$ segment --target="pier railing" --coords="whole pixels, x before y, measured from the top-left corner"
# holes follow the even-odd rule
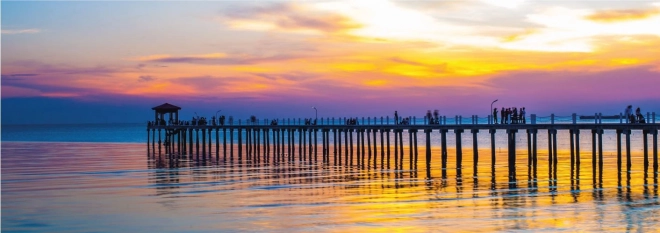
[[[524,124],[524,125],[545,124],[629,124],[628,119],[622,114],[605,116],[601,113],[596,113],[592,115],[580,115],[574,114],[566,116],[555,115],[539,116],[535,114],[531,114],[520,119],[516,122],[503,123],[500,117],[494,118],[490,115],[483,117],[479,117],[478,115],[466,116],[457,115],[453,116],[440,116],[429,121],[428,117],[409,116],[405,117],[401,116],[399,122],[389,116],[373,117],[322,117],[317,119],[311,118],[285,118],[243,119],[234,120],[231,116],[228,121],[222,123],[216,120],[213,120],[203,125],[197,124],[193,124],[189,121],[185,121],[181,124],[178,122],[165,125],[204,126],[226,126],[287,125],[330,125],[334,126],[341,125],[352,125],[347,122],[354,119],[354,125],[465,125],[470,124],[477,125]],[[659,116],[654,113],[648,112],[644,118],[645,122],[636,124],[654,124],[660,121]],[[405,119],[410,119],[404,124],[400,123]],[[154,124],[150,123],[150,126],[164,126]]]

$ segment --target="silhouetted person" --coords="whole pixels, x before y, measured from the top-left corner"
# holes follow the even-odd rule
[[[494,108],[493,111],[492,116],[493,114],[493,123],[496,124],[498,123],[498,119],[497,115],[498,113],[497,108]]]
[[[523,124],[526,124],[526,111],[524,106],[521,110],[520,114],[522,121]]]
[[[626,119],[627,123],[633,123],[634,119],[633,117],[632,119],[632,105],[628,105],[624,112],[624,115]]]
[[[398,125],[399,123],[398,113],[399,112],[395,111],[394,116],[395,120],[395,124]]]
[[[426,118],[428,121],[429,126],[431,123],[432,125],[433,120],[431,110],[427,110],[426,117]]]
[[[514,107],[512,111],[512,124],[517,124],[519,119],[519,117],[517,108]]]
[[[637,123],[645,123],[645,120],[643,114],[641,113],[641,109],[638,107],[635,112],[636,112]]]
[[[439,121],[439,112],[436,108],[436,110],[434,110],[433,114],[435,119],[434,122],[436,124],[440,124]]]
[[[500,122],[501,124],[505,124],[505,114],[506,112],[504,107],[503,107],[500,112],[501,117]]]

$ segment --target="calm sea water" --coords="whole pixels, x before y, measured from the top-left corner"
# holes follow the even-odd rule
[[[539,133],[539,163],[536,174],[528,172],[525,138],[520,135],[518,139],[516,182],[511,182],[507,174],[505,135],[498,135],[497,159],[491,168],[488,133],[479,134],[480,159],[475,177],[472,166],[471,135],[464,133],[464,167],[459,175],[455,166],[455,151],[450,148],[447,175],[444,179],[439,163],[439,135],[434,135],[430,171],[426,167],[423,133],[419,134],[419,159],[410,166],[408,147],[404,149],[406,159],[399,164],[368,160],[363,165],[356,158],[353,165],[340,164],[331,157],[330,163],[323,163],[320,157],[315,161],[277,161],[272,153],[260,160],[215,158],[204,160],[171,160],[165,155],[148,156],[146,143],[146,132],[144,124],[120,125],[36,126],[2,126],[2,232],[308,232],[312,231],[335,232],[393,232],[530,231],[655,231],[659,225],[658,185],[652,170],[644,173],[640,132],[633,132],[631,145],[633,149],[632,172],[617,173],[614,134],[605,132],[605,170],[601,179],[591,169],[590,133],[583,132],[581,136],[582,161],[579,175],[571,173],[567,133],[558,132],[559,160],[557,171],[549,171],[545,134]],[[452,137],[448,137],[450,145],[454,145]]]

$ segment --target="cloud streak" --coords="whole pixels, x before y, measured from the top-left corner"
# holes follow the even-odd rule
[[[338,33],[357,28],[362,26],[345,16],[327,11],[321,11],[302,5],[285,2],[268,2],[270,3],[251,4],[238,6],[238,7],[222,11],[221,14],[224,22],[232,28],[252,30],[276,30],[290,32],[313,33],[329,34]]]
[[[644,19],[655,16],[660,15],[660,7],[655,9],[634,9],[612,10],[607,10],[595,12],[592,14],[586,16],[585,18],[592,21],[609,23],[610,22],[626,21],[635,20],[639,20]]]
[[[32,28],[30,29],[3,29],[2,28],[1,33],[7,35],[26,34],[33,34],[41,32],[41,30],[40,29]]]

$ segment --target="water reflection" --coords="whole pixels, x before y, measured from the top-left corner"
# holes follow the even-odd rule
[[[431,150],[431,161],[426,161],[426,156],[416,157],[407,146],[388,165],[387,158],[395,155],[383,152],[383,156],[376,156],[380,151],[365,152],[364,163],[360,153],[351,157],[344,147],[314,154],[313,146],[307,146],[293,156],[288,149],[268,152],[264,147],[244,152],[242,160],[234,159],[212,156],[171,157],[166,154],[144,158],[144,145],[40,144],[2,143],[3,230],[14,231],[35,230],[20,225],[24,219],[42,219],[51,231],[76,231],[82,229],[112,230],[118,223],[130,231],[153,231],[152,221],[166,231],[191,231],[181,225],[191,226],[200,231],[355,231],[510,231],[514,229],[537,231],[651,231],[659,226],[658,187],[657,175],[643,170],[643,156],[633,153],[631,171],[616,172],[616,157],[614,152],[604,151],[604,171],[591,169],[591,151],[582,152],[580,165],[570,162],[570,152],[560,147],[552,166],[548,166],[549,157],[546,151],[538,151],[538,166],[529,168],[527,150],[516,151],[516,177],[509,177],[507,150],[497,152],[493,163],[489,150],[479,151],[479,165],[473,168],[472,156],[464,156],[463,167],[457,170],[454,149],[448,148],[447,159],[442,161],[442,150]],[[74,213],[85,213],[89,218]],[[113,219],[112,224],[102,219]]]

